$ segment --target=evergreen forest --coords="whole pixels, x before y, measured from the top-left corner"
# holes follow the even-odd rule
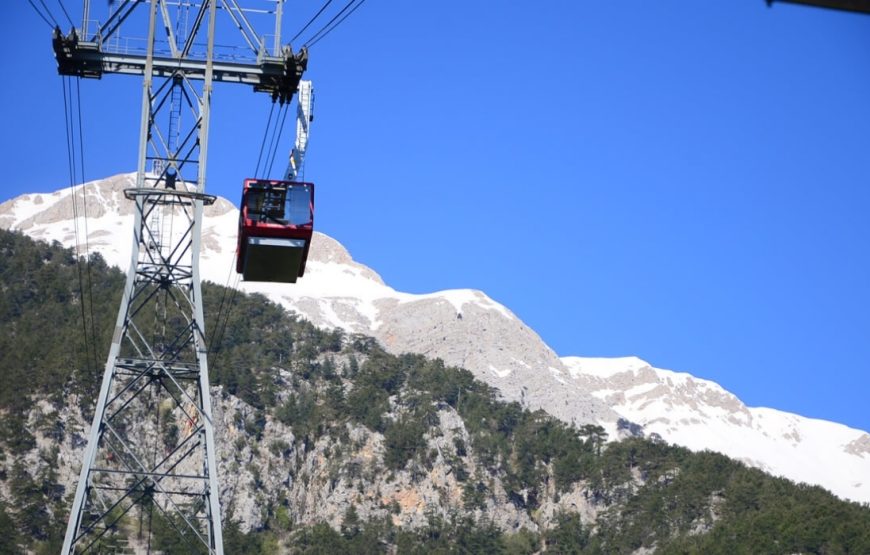
[[[636,553],[769,553],[870,554],[870,506],[840,500],[822,488],[777,478],[716,453],[696,452],[639,436],[610,442],[603,428],[594,425],[574,426],[499,398],[498,393],[465,370],[414,354],[390,355],[373,338],[317,328],[261,296],[233,292],[207,282],[203,288],[212,383],[225,398],[236,397],[254,410],[243,426],[248,443],[259,443],[267,420],[292,428],[292,438],[265,446],[278,457],[291,449],[303,453],[328,439],[337,459],[343,458],[349,429],[363,428],[383,438],[382,475],[410,472],[421,481],[436,464],[446,465],[462,486],[461,506],[447,517],[431,514],[421,527],[398,526],[386,507],[384,516],[365,518],[360,508],[348,504],[340,524],[294,522],[291,500],[271,491],[261,526],[247,531],[228,509],[224,519],[225,553]],[[34,418],[39,406],[74,406],[87,423],[91,419],[125,277],[93,253],[87,264],[68,249],[34,241],[17,232],[0,232],[0,553],[58,553],[75,484],[58,482],[58,450],[38,445],[37,436],[61,439],[69,433],[51,414]],[[487,509],[502,490],[511,504],[539,526],[509,530],[499,527]],[[545,499],[557,498],[581,490],[589,504],[598,508],[594,521],[567,510],[546,518],[541,511]],[[440,413],[458,414],[468,434],[454,440],[449,453],[436,453],[425,439],[439,432]],[[168,523],[157,520],[152,531],[154,552],[187,553],[196,550],[178,541]],[[38,471],[27,461],[44,460]],[[468,472],[470,456],[477,471]]]

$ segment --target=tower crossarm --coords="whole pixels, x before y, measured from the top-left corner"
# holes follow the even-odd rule
[[[280,102],[289,102],[298,89],[303,74],[307,68],[308,53],[305,47],[294,53],[288,45],[281,51],[280,56],[260,56],[254,63],[215,59],[211,61],[214,81],[253,85],[255,91],[267,93]],[[82,41],[75,30],[66,35],[56,28],[52,42],[59,73],[65,75],[100,79],[104,73],[115,73],[133,75],[145,75],[148,54],[114,52],[103,48],[102,43]],[[181,70],[187,79],[204,80],[208,61],[191,57],[180,57],[153,55],[152,70],[154,77],[170,77]]]

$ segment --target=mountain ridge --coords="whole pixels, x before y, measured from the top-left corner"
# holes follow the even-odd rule
[[[696,450],[713,449],[770,472],[800,481],[819,484],[848,499],[870,502],[870,434],[843,425],[794,415],[773,409],[751,408],[713,382],[685,374],[654,368],[638,358],[597,359],[557,356],[538,335],[503,306],[476,290],[452,290],[419,295],[395,291],[373,270],[357,262],[338,241],[317,232],[313,241],[307,274],[294,285],[240,283],[241,290],[261,293],[324,328],[338,327],[350,332],[375,336],[390,353],[412,352],[443,359],[448,364],[464,367],[500,391],[504,398],[534,409],[541,408],[566,422],[602,424],[612,437],[637,433],[636,423],[644,432]],[[129,231],[133,214],[130,204],[123,199],[123,189],[133,185],[133,174],[123,174],[76,187],[75,194],[88,202],[88,246],[103,255],[108,263],[125,269],[130,259]],[[0,204],[0,227],[19,230],[34,238],[74,245],[77,237],[69,189],[53,193],[24,195]],[[203,226],[202,275],[221,284],[235,281],[231,268],[238,214],[233,204],[223,198],[207,209]],[[749,433],[754,442],[739,441]],[[79,225],[79,242],[85,226]]]

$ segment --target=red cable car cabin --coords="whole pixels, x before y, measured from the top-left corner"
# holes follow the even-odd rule
[[[247,179],[244,184],[240,215],[237,251],[237,272],[242,274],[245,281],[294,282],[303,275],[313,232],[314,198],[314,183],[306,183],[255,179]]]

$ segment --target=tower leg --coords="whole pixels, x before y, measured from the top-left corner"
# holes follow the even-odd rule
[[[204,204],[210,204],[215,198],[204,194],[211,90],[216,2],[208,2],[208,48],[205,77],[200,90],[179,70],[154,92],[153,52],[159,0],[150,0],[148,55],[145,65],[136,187],[124,192],[136,207],[131,261],[64,541],[63,553],[101,553],[134,541],[159,549],[165,540],[188,553],[223,554],[214,423],[211,405],[199,265],[200,237]],[[179,135],[196,139],[192,142],[165,141],[161,126],[178,135],[180,107],[165,100],[178,97],[177,87],[184,87],[187,110],[194,112],[190,131]],[[159,161],[159,173],[148,173],[148,161]]]

